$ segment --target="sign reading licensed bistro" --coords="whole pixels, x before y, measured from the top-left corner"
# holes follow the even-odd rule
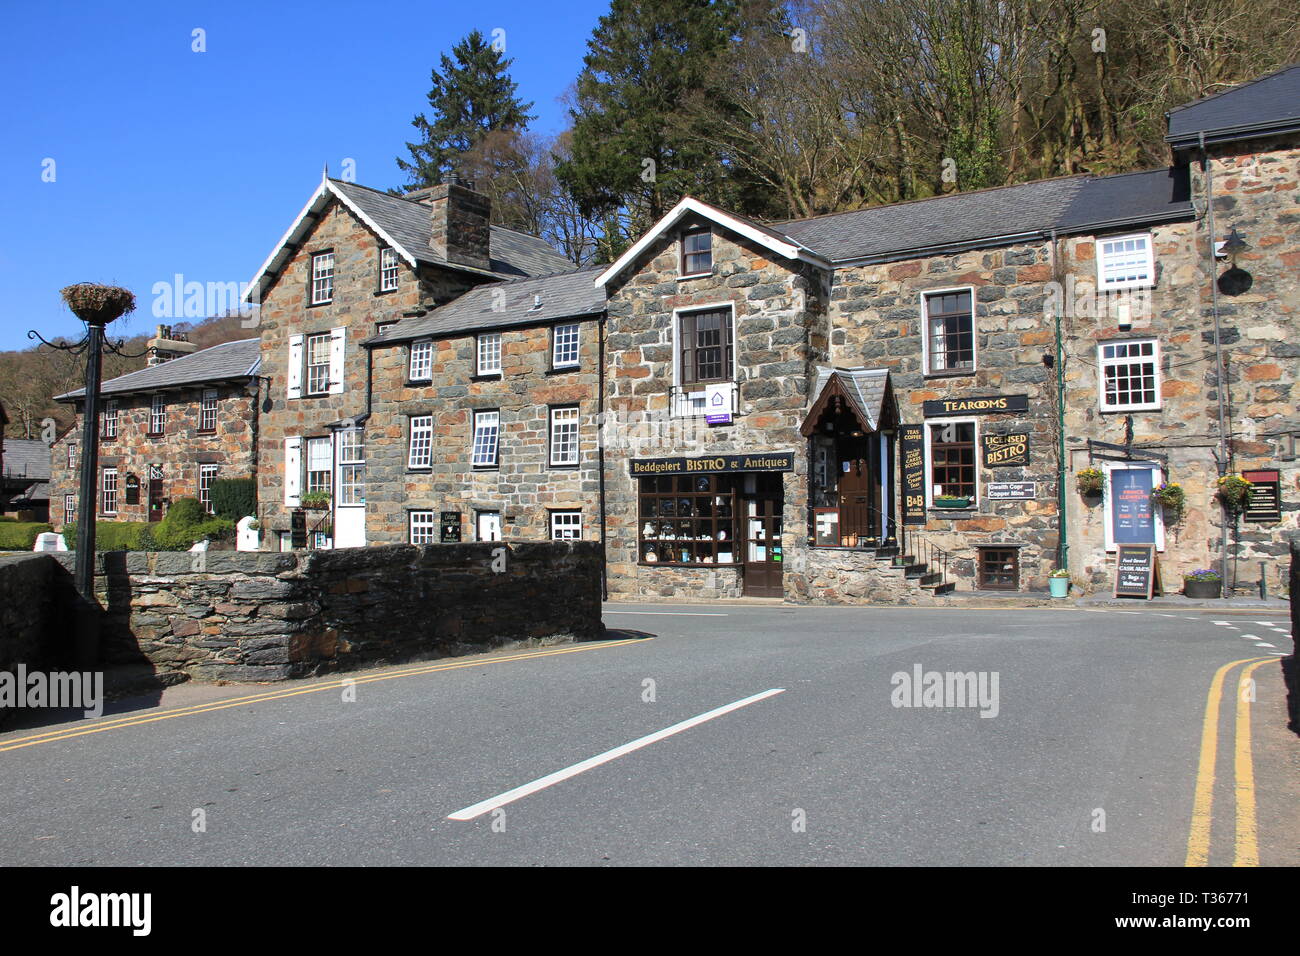
[[[926,400],[923,404],[923,412],[926,417],[935,417],[1028,412],[1028,394],[971,397],[960,397]]]
[[[634,476],[669,475],[749,472],[759,471],[782,472],[793,471],[795,452],[767,452],[762,453],[723,455],[693,458],[679,457],[652,459],[631,459],[629,463],[630,474]]]

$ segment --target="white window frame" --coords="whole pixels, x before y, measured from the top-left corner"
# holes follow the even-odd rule
[[[76,469],[76,443],[72,441],[68,441],[66,445],[67,459],[67,469]]]
[[[199,430],[206,432],[215,432],[217,427],[219,394],[217,389],[204,389],[201,394]]]
[[[500,410],[495,410],[477,410],[473,412],[473,424],[471,440],[471,464],[472,468],[488,469],[500,467]],[[480,445],[487,447],[490,433],[491,460],[486,460],[486,456],[480,456]],[[484,441],[480,443],[480,430],[484,435]]]
[[[499,331],[490,333],[480,333],[476,338],[476,376],[502,376],[502,335]],[[491,364],[494,359],[495,365]]]
[[[969,286],[925,290],[920,293],[920,311],[922,350],[922,370],[924,376],[951,377],[974,374],[979,368],[979,348],[978,341],[979,323],[977,294],[976,287]],[[940,369],[936,370],[931,367],[931,343],[930,320],[928,304],[930,297],[966,293],[970,296],[971,308],[972,342],[972,360],[969,368]]]
[[[329,436],[315,436],[304,438],[303,456],[305,479],[302,486],[307,494],[321,492],[332,495],[333,473],[333,442]],[[323,460],[319,453],[324,450]],[[319,477],[323,475],[323,481]]]
[[[740,332],[734,301],[718,301],[712,303],[674,308],[671,333],[672,361],[672,383],[674,392],[684,399],[677,402],[670,401],[670,416],[674,418],[703,417],[707,412],[704,404],[706,391],[710,384],[720,386],[730,384],[732,392],[732,414],[740,411],[737,393],[740,349],[738,345]],[[693,383],[697,391],[686,393],[682,392],[680,336],[681,316],[687,314],[715,311],[723,308],[730,309],[732,324],[732,368],[729,382],[705,383]]]
[[[582,533],[583,529],[582,514],[581,510],[554,510],[549,513],[550,521],[550,540],[582,540]],[[574,534],[564,534],[566,530],[574,531]]]
[[[713,242],[714,234],[711,226],[689,228],[683,231],[680,238],[679,280],[713,275],[714,269]],[[697,235],[707,235],[708,240],[709,269],[700,271],[687,271],[687,259],[689,255],[701,255],[697,252],[688,252],[686,246],[688,237]]]
[[[978,508],[982,489],[980,447],[980,423],[978,417],[962,417],[958,418],[936,418],[926,420],[924,424],[924,453],[925,469],[924,473],[926,504],[927,508],[933,508],[934,493],[931,449],[932,445],[932,430],[951,424],[970,424],[974,425],[973,434],[975,492],[972,499],[972,507]]]
[[[379,292],[386,292],[398,290],[400,277],[397,253],[392,247],[385,247],[380,250],[379,259]]]
[[[571,466],[580,464],[581,452],[580,448],[581,438],[580,430],[581,414],[580,406],[575,405],[550,406],[548,410],[548,461],[551,466]],[[561,441],[557,441],[557,428],[572,433],[571,452],[569,456],[564,458],[557,457],[557,449],[563,445],[569,445],[568,441],[563,441],[565,435],[560,435]]]
[[[1162,407],[1161,350],[1159,338],[1146,337],[1142,338],[1108,340],[1098,343],[1097,350],[1098,388],[1098,407],[1101,412],[1120,412],[1158,410]],[[1120,345],[1142,345],[1150,344],[1154,347],[1150,360],[1153,370],[1154,388],[1153,386],[1154,401],[1129,404],[1108,404],[1106,397],[1106,372],[1108,367],[1144,363],[1148,360],[1144,356],[1120,358],[1104,358],[1105,348]]]
[[[564,368],[572,368],[580,365],[580,323],[560,323],[553,327],[552,360],[552,367],[557,369]],[[567,355],[571,349],[571,358],[561,358],[563,345],[563,354]],[[571,343],[570,336],[567,330],[571,330]]]
[[[310,299],[312,305],[332,303],[333,295],[334,263],[334,253],[330,251],[311,255],[311,294]]]
[[[415,544],[429,544],[438,543],[439,537],[439,529],[437,513],[431,510],[413,510],[408,513],[408,543]]]
[[[1129,289],[1155,287],[1155,268],[1152,236],[1150,232],[1106,237],[1098,237],[1095,241],[1095,254],[1097,274],[1097,292],[1101,293]],[[1113,253],[1107,254],[1104,248],[1106,244],[1127,242],[1140,239],[1144,244],[1144,275],[1122,278],[1115,281],[1107,281],[1107,258],[1118,258],[1119,254]],[[1126,255],[1136,258],[1136,251]]]
[[[1123,470],[1148,470],[1152,472],[1152,489],[1156,488],[1164,481],[1163,470],[1159,464],[1154,462],[1123,462],[1102,460],[1101,466],[1105,479],[1106,494],[1103,503],[1103,518],[1105,549],[1109,552],[1118,551],[1114,536],[1111,491],[1113,487],[1112,472]],[[1165,531],[1163,521],[1162,509],[1152,504],[1154,523],[1157,552],[1165,551]]]
[[[417,470],[431,469],[433,461],[433,415],[417,415],[408,417],[408,469]]]
[[[219,465],[212,463],[199,463],[198,468],[198,499],[208,514],[212,514],[211,487],[219,472]]]
[[[365,485],[366,481],[365,437],[363,429],[354,428],[337,431],[335,443],[338,465],[337,494],[335,498],[335,507],[364,507],[366,503]]]
[[[432,381],[433,347],[432,339],[412,343],[410,347],[408,377],[410,381]]]
[[[118,511],[118,469],[114,467],[103,467],[101,475],[101,490],[102,502],[101,513],[105,515],[116,515]]]
[[[77,505],[77,498],[75,494],[64,494],[64,523],[66,524],[76,520]]]
[[[318,396],[330,394],[330,380],[332,337],[330,332],[324,332],[306,335],[303,342],[304,358],[303,395]],[[324,362],[313,362],[313,346],[323,342],[324,352]],[[320,380],[320,369],[324,369],[324,379]],[[315,357],[319,359],[321,357],[318,353]]]
[[[167,405],[165,396],[161,393],[155,393],[151,396],[150,413],[150,421],[148,435],[153,436],[165,434]]]
[[[108,399],[105,403],[103,422],[103,439],[117,439],[119,431],[119,402],[115,399]]]

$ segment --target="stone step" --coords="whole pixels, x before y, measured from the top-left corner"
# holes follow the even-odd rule
[[[935,572],[922,575],[917,582],[923,588],[931,587],[942,582],[943,578],[942,574]]]
[[[955,584],[951,582],[944,582],[946,583],[923,584],[920,586],[936,595],[940,595],[952,593],[955,589]]]
[[[927,574],[929,569],[927,564],[923,562],[915,562],[904,565],[905,577],[912,580],[917,580]]]

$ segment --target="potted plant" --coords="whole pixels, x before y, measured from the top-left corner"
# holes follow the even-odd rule
[[[311,510],[327,510],[330,506],[330,496],[328,492],[317,491],[319,492],[309,492],[301,496],[301,505],[304,509]]]
[[[1178,483],[1166,482],[1161,484],[1152,491],[1151,500],[1162,508],[1166,521],[1177,522],[1184,514],[1186,497],[1183,489]]]
[[[1053,598],[1065,598],[1068,594],[1070,586],[1070,582],[1069,571],[1064,568],[1059,568],[1049,573],[1049,587],[1050,593]]]
[[[970,507],[970,498],[965,496],[943,495],[938,495],[933,498],[933,505],[935,508],[952,509],[962,509]]]
[[[1189,598],[1216,599],[1221,597],[1222,585],[1222,579],[1219,573],[1213,569],[1198,569],[1184,575],[1184,595]]]
[[[1076,473],[1076,483],[1078,492],[1082,495],[1087,496],[1100,494],[1104,491],[1105,483],[1105,474],[1099,469],[1090,466]]]
[[[1226,474],[1218,479],[1218,495],[1226,508],[1234,513],[1244,511],[1249,504],[1253,493],[1253,485],[1239,474]]]

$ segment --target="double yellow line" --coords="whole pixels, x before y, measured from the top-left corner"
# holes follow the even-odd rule
[[[1235,866],[1259,866],[1259,858],[1256,807],[1251,741],[1250,701],[1243,692],[1254,670],[1277,657],[1238,660],[1224,665],[1217,670],[1210,684],[1203,723],[1201,748],[1185,865],[1189,867],[1208,866],[1212,829],[1212,811],[1218,748],[1218,735],[1222,694],[1228,672],[1239,665],[1245,665],[1237,681],[1234,766],[1235,826]]]
[[[363,684],[465,668],[507,663],[642,643],[650,638],[633,638],[624,640],[593,642],[567,647],[527,652],[497,657],[472,659],[413,666],[397,670],[343,677],[292,689],[286,688],[240,697],[230,698],[166,710],[161,713],[131,715],[98,721],[89,726],[77,724],[60,729],[13,739],[0,739],[0,753],[73,738],[183,717],[191,716],[268,701],[328,691]]]

